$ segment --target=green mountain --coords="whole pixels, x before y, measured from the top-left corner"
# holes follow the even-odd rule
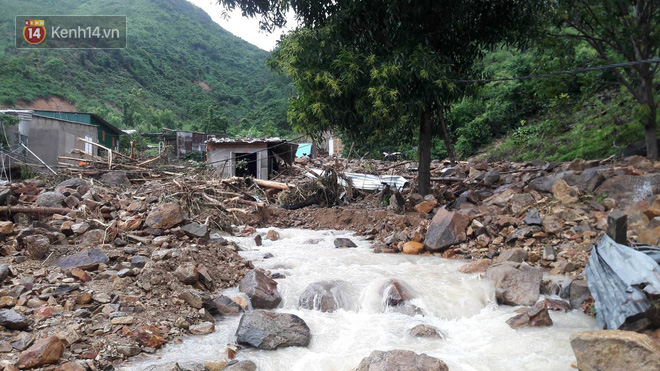
[[[71,109],[96,112],[121,128],[138,128],[144,131],[155,131],[162,127],[222,131],[236,135],[289,134],[290,130],[286,122],[286,100],[294,93],[290,81],[270,72],[264,64],[269,54],[222,29],[202,10],[184,0],[2,0],[0,19],[0,107],[25,107]],[[127,48],[118,50],[19,50],[15,48],[14,19],[15,15],[126,15],[128,24]]]

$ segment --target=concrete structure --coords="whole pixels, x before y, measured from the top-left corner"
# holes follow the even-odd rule
[[[267,180],[272,173],[277,172],[286,164],[292,165],[298,145],[287,142],[279,138],[256,139],[252,138],[235,139],[223,138],[212,138],[206,141],[207,153],[207,163],[216,168],[218,175],[224,178],[235,176],[250,177]]]
[[[93,113],[62,111],[38,110],[33,110],[34,114],[66,121],[97,126],[97,132],[94,136],[97,138],[96,142],[110,149],[119,150],[119,136],[124,134],[124,132],[109,123],[99,116]],[[96,153],[106,152],[104,150],[100,149]]]
[[[154,133],[144,134],[141,136],[157,139],[165,145],[169,146],[176,159],[180,159],[188,153],[192,151],[199,151],[202,155],[202,159],[206,159],[207,146],[206,141],[212,138],[224,138],[227,136],[223,134],[210,134],[199,132],[175,130],[164,128],[162,133]]]
[[[17,116],[19,120],[18,126],[4,128],[11,146],[17,156],[26,157],[29,162],[36,163],[37,159],[20,147],[19,143],[24,143],[36,156],[49,165],[58,165],[58,156],[71,156],[71,150],[76,148],[93,154],[93,146],[76,139],[80,137],[98,143],[97,137],[98,127],[94,125],[60,119],[44,116],[30,110],[0,110],[0,113]]]

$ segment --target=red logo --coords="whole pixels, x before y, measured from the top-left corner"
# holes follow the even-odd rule
[[[46,30],[44,26],[44,20],[25,20],[24,23],[23,35],[26,41],[31,44],[38,44],[44,40],[46,36]]]

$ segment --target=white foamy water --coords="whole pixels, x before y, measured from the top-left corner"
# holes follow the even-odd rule
[[[397,254],[373,254],[369,243],[347,231],[316,231],[285,229],[279,231],[281,238],[276,242],[265,240],[262,247],[255,246],[253,238],[232,238],[245,250],[241,254],[259,267],[284,274],[286,278],[276,280],[284,301],[276,311],[296,314],[304,320],[311,330],[312,340],[308,348],[294,347],[268,351],[247,348],[239,352],[237,358],[255,362],[260,370],[352,370],[374,350],[406,349],[436,357],[444,361],[451,370],[571,370],[570,363],[576,361],[568,340],[571,333],[597,329],[596,320],[576,311],[568,313],[551,312],[553,327],[512,329],[504,322],[514,315],[515,307],[496,305],[492,283],[475,275],[466,275],[456,271],[464,262],[432,257]],[[187,337],[181,344],[169,345],[162,350],[157,359],[132,364],[128,369],[141,370],[155,363],[178,361],[200,362],[222,358],[226,344],[234,343],[239,317],[222,319],[216,323],[216,332],[208,335]],[[351,309],[328,313],[297,308],[300,295],[311,282],[343,280],[349,285],[343,296]],[[383,311],[381,288],[390,279],[396,279],[412,291],[414,297],[412,301],[423,313],[412,316],[392,311]],[[446,339],[417,338],[408,335],[408,330],[419,324],[427,324],[438,328],[446,335]],[[338,237],[350,237],[359,247],[352,249],[335,249],[332,241]],[[267,253],[274,254],[273,258],[261,259]]]

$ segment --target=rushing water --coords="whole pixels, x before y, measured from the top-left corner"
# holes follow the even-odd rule
[[[253,360],[261,370],[352,370],[374,350],[407,349],[442,359],[453,370],[570,370],[575,359],[569,343],[570,333],[596,329],[596,320],[576,311],[568,313],[550,312],[554,325],[550,327],[513,329],[504,322],[514,315],[515,307],[496,305],[492,283],[475,275],[465,275],[456,270],[463,262],[434,257],[397,254],[373,254],[368,242],[354,236],[348,231],[315,231],[286,229],[280,231],[280,241],[264,240],[263,246],[256,247],[253,238],[233,238],[244,250],[241,254],[259,267],[284,274],[286,278],[276,280],[283,300],[277,311],[295,314],[305,320],[311,330],[312,340],[308,348],[294,347],[270,351],[250,349],[241,350],[236,358]],[[151,364],[170,361],[189,361],[200,362],[222,358],[225,346],[234,341],[239,318],[226,318],[217,322],[214,334],[189,337],[180,344],[169,345],[162,350],[158,360],[150,360],[131,365],[131,369],[140,370]],[[309,284],[320,281],[342,280],[348,283],[344,296],[350,309],[329,313],[298,309],[299,296]],[[381,288],[389,279],[397,279],[413,292],[413,302],[423,313],[412,316],[384,309]],[[409,335],[407,330],[419,324],[433,325],[444,333],[445,339],[416,338]],[[332,241],[338,237],[350,237],[359,247],[354,249],[335,249]],[[267,259],[261,257],[270,252],[274,257]]]

